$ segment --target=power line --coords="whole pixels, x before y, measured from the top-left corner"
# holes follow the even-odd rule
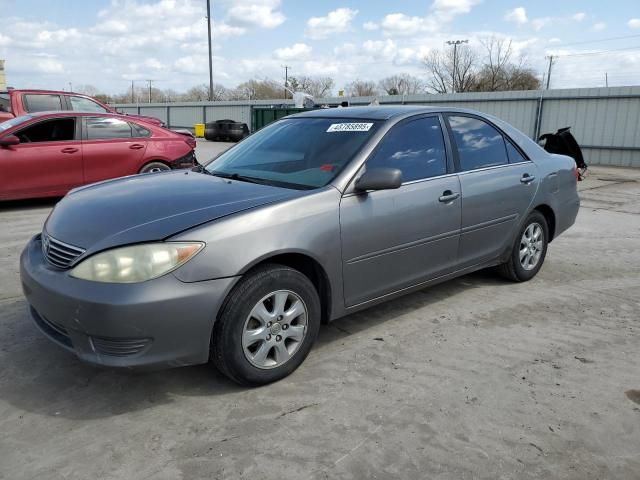
[[[603,54],[622,51],[627,51],[640,50],[640,46],[634,46],[632,47],[628,47],[616,49],[605,50],[593,52],[576,53],[572,54],[567,54],[555,55],[555,57],[572,57],[587,56]]]
[[[624,36],[612,37],[601,39],[581,41],[556,45],[554,47],[563,47],[570,46],[587,44],[592,43],[598,43],[602,42],[619,40],[633,38],[639,38],[640,34],[636,35],[628,35]]]

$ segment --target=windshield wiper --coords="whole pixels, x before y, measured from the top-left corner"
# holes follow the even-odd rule
[[[263,179],[258,178],[249,176],[240,175],[236,173],[231,174],[223,172],[215,171],[212,172],[205,169],[203,171],[211,175],[233,180],[241,181],[258,184],[268,184],[268,181]]]

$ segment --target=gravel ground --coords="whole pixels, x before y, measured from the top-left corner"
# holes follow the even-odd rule
[[[475,273],[347,317],[322,328],[319,341],[302,367],[282,382],[256,389],[241,389],[207,366],[146,373],[107,370],[85,365],[44,338],[29,320],[19,284],[18,255],[27,240],[38,231],[55,201],[12,202],[0,206],[0,270],[0,451],[0,479],[244,479],[352,479],[640,479],[640,170],[596,168],[580,186],[583,205],[575,226],[551,244],[544,268],[531,283],[510,284],[486,272]],[[223,146],[201,142],[198,152],[206,155]]]

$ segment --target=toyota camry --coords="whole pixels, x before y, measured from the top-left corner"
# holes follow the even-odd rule
[[[35,323],[46,336],[87,362],[116,367],[182,366],[211,362],[230,378],[244,385],[259,385],[278,380],[294,371],[308,354],[322,324],[395,297],[489,266],[514,282],[530,281],[542,267],[549,244],[573,224],[579,209],[575,161],[569,157],[549,154],[524,134],[497,118],[469,110],[412,106],[327,109],[304,112],[276,121],[233,147],[205,167],[118,179],[76,188],[57,204],[40,233],[29,242],[21,256],[22,285]]]

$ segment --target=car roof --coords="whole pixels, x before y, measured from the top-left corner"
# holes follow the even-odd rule
[[[3,93],[15,92],[23,94],[25,93],[44,94],[59,94],[72,95],[77,96],[90,97],[89,95],[68,91],[49,90],[39,89],[26,89],[14,88],[10,88],[0,93]]]
[[[121,118],[129,121],[132,119],[123,114],[106,112],[87,112],[66,110],[62,110],[58,111],[54,110],[55,111],[50,111],[32,112],[24,114],[33,118],[48,117],[55,117],[78,116],[91,116],[110,117]]]
[[[362,106],[331,108],[324,108],[306,111],[287,116],[286,118],[343,118],[375,120],[380,120],[384,121],[400,117],[421,114],[444,112],[448,112],[467,113],[487,117],[484,113],[474,110],[447,106],[411,105],[385,105],[383,106]]]

